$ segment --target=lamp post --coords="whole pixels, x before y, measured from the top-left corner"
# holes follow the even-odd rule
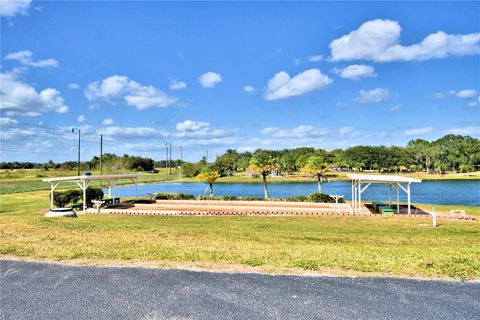
[[[72,133],[76,131],[78,131],[78,152],[77,169],[77,176],[80,176],[80,144],[81,130],[77,128],[72,128]]]

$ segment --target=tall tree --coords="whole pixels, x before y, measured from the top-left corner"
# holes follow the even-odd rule
[[[269,197],[266,177],[274,170],[278,168],[277,159],[273,157],[271,153],[264,151],[257,151],[250,160],[250,164],[248,170],[251,172],[260,174],[262,176],[264,185],[264,196],[267,200]]]
[[[209,166],[205,166],[202,170],[196,177],[197,180],[208,183],[210,192],[209,193],[212,198],[214,195],[213,185],[216,180],[220,177],[220,174]]]
[[[321,183],[322,183],[325,176],[328,172],[330,170],[330,166],[326,163],[324,162],[323,158],[322,158],[318,156],[313,156],[308,159],[306,164],[301,170],[303,173],[314,176],[317,178],[317,182],[318,192],[322,194],[322,188]]]

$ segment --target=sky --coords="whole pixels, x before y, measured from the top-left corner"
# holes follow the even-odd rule
[[[71,128],[81,129],[83,161],[99,155],[100,134],[104,137],[103,153],[139,155],[161,160],[165,158],[165,143],[172,144],[172,158],[178,158],[182,146],[184,160],[197,161],[208,153],[210,162],[226,150],[253,151],[258,148],[278,149],[308,146],[330,150],[358,145],[405,145],[410,140],[419,138],[433,140],[450,133],[480,137],[480,2],[189,2],[117,2],[1,1],[1,56],[0,149],[1,161],[76,161],[78,133]]]

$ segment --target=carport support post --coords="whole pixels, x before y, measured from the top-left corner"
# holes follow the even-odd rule
[[[54,191],[58,185],[60,183],[53,184],[55,183],[51,183],[51,187],[50,200],[50,209],[54,208],[53,207],[53,203],[54,197],[53,195]]]
[[[393,206],[392,205],[392,186],[390,182],[389,184],[389,207]]]
[[[361,191],[362,193],[361,188],[361,181],[359,181],[358,190],[358,213],[361,213]]]
[[[408,214],[410,217],[411,211],[411,198],[410,185],[411,183],[409,182],[407,186],[407,194],[408,210]]]
[[[352,207],[353,209],[354,201],[354,181],[352,180],[351,191]]]
[[[86,190],[90,184],[91,183],[91,179],[87,184],[85,180],[83,178],[81,183],[77,181],[77,185],[82,189],[83,193],[83,212],[87,211],[86,210]]]
[[[399,214],[399,187],[397,182],[396,186],[397,200],[397,214]]]
[[[86,208],[86,189],[85,180],[83,180],[83,189],[82,187],[83,191],[83,211],[85,214]]]

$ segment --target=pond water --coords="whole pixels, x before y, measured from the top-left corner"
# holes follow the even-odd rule
[[[451,205],[480,205],[480,180],[444,180],[440,181],[425,181],[421,183],[411,183],[411,195],[412,203],[440,204]],[[207,186],[205,183],[175,183],[163,183],[138,185],[138,196],[144,196],[149,193],[162,192],[179,192],[188,193],[196,196],[205,194]],[[317,191],[317,184],[313,182],[311,183],[268,183],[270,197],[274,198],[279,197],[286,197],[304,195]],[[252,196],[263,197],[263,184],[253,183],[242,183],[220,184],[214,184],[215,195],[220,196],[226,195],[245,196]],[[322,183],[323,193],[332,194],[344,195],[347,200],[351,200],[351,183],[348,181],[334,181]],[[362,194],[362,200],[366,200],[383,201],[388,200],[388,186],[380,184],[377,185],[373,184]],[[124,186],[115,189],[115,196],[124,197],[132,197],[136,195],[136,191],[135,186]],[[400,190],[400,201],[407,202],[406,193]],[[397,198],[393,187],[392,194],[393,201]]]

